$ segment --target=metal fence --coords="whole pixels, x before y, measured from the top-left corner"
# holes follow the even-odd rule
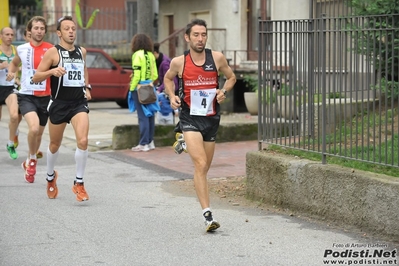
[[[399,167],[398,153],[399,147],[398,134],[399,130],[398,115],[399,67],[398,25],[399,15],[385,15],[381,16],[328,18],[324,16],[318,19],[287,21],[259,21],[259,69],[258,76],[259,116],[259,150],[265,144],[273,144],[322,154],[324,164],[327,156],[333,156]]]
[[[137,33],[137,24],[134,22],[137,21],[137,2],[127,2],[127,9],[105,8],[101,9],[96,16],[93,23],[90,28],[86,29],[78,26],[76,43],[83,46],[101,48],[115,58],[121,60],[129,60],[131,56],[130,42],[134,34]],[[48,25],[48,32],[46,36],[46,41],[53,43],[58,43],[58,38],[56,34],[56,24],[58,19],[65,15],[71,15],[77,22],[75,10],[66,10],[60,7],[38,9],[37,7],[30,7],[10,6],[10,11],[11,25],[16,31],[16,41],[23,40],[22,35],[27,23],[32,16],[36,15],[40,15],[46,18]],[[94,8],[86,7],[80,11],[83,27],[87,26],[87,22],[95,10]],[[157,31],[156,26],[153,31]]]

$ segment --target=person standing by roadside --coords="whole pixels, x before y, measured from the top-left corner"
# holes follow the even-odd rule
[[[23,37],[25,41],[26,42],[30,42],[31,38],[31,32],[30,32],[25,29],[23,34],[24,36]]]
[[[49,198],[56,198],[58,191],[56,183],[58,176],[58,172],[54,170],[55,163],[59,155],[59,149],[61,145],[64,131],[68,123],[71,123],[74,130],[77,144],[75,153],[76,171],[76,175],[72,189],[78,201],[85,201],[90,199],[85,189],[83,178],[85,171],[88,155],[89,109],[87,101],[91,99],[89,79],[85,61],[86,59],[86,49],[82,47],[74,45],[76,38],[76,25],[71,16],[64,16],[58,20],[56,33],[60,39],[59,44],[51,48],[46,52],[33,77],[32,82],[37,83],[42,82],[50,77],[51,83],[51,98],[48,106],[49,118],[49,127],[50,143],[47,152],[47,182],[48,180],[47,193]]]
[[[170,124],[174,124],[174,116],[178,116],[178,109],[175,110],[171,109],[169,100],[166,96],[164,92],[164,85],[163,83],[164,77],[170,66],[171,59],[160,51],[160,43],[154,43],[154,55],[156,59],[156,63],[158,72],[158,82],[157,86],[158,98],[160,105],[161,110],[158,115],[158,123],[163,125]],[[177,96],[179,86],[178,85],[178,77],[176,76],[174,80],[176,92]]]
[[[226,99],[226,93],[232,89],[236,81],[235,75],[229,66],[225,57],[221,52],[213,51],[205,48],[207,39],[207,25],[205,21],[200,19],[194,19],[187,25],[184,37],[189,46],[189,50],[182,55],[172,59],[169,69],[164,78],[165,90],[169,96],[172,108],[174,109],[182,107],[179,115],[180,121],[180,128],[183,133],[184,139],[187,145],[187,150],[194,165],[194,183],[197,196],[201,206],[207,232],[215,230],[221,226],[213,217],[210,207],[210,201],[207,174],[210,168],[214,154],[216,137],[220,122],[220,104]],[[181,98],[175,94],[175,89],[174,78],[177,74],[182,80],[182,93]],[[223,73],[226,79],[223,88],[219,88],[219,73]]]
[[[172,109],[170,103],[169,99],[164,92],[162,92],[157,95],[159,106],[160,104],[160,110],[158,114],[157,115],[157,120],[159,125],[173,125],[174,123],[174,114],[178,114],[177,109],[175,110]]]
[[[43,132],[48,120],[48,115],[47,108],[50,98],[50,80],[49,78],[41,82],[33,83],[32,78],[40,62],[46,51],[53,47],[52,43],[44,42],[44,38],[47,31],[47,24],[45,18],[40,16],[34,16],[27,24],[27,31],[31,33],[31,38],[30,42],[18,46],[16,54],[9,66],[8,71],[7,80],[12,80],[18,72],[21,64],[21,87],[18,94],[18,102],[20,111],[28,125],[28,139],[29,153],[26,162],[21,163],[25,173],[25,180],[30,183],[34,183],[37,163],[37,153],[41,143]]]
[[[151,116],[146,116],[142,108],[142,105],[138,99],[137,86],[141,81],[150,81],[154,82],[158,77],[155,57],[153,53],[153,43],[150,37],[145,34],[137,34],[133,36],[131,44],[132,52],[132,62],[133,74],[130,86],[130,90],[132,94],[133,101],[137,111],[140,136],[139,144],[131,149],[132,151],[136,152],[147,151],[155,149],[154,140],[153,141],[155,130],[155,113]]]
[[[164,82],[164,77],[170,66],[171,59],[160,51],[160,43],[154,43],[154,55],[156,59],[156,64],[158,72],[158,80],[157,91],[160,93],[164,91],[164,87],[163,80]],[[179,87],[178,84],[178,78],[177,75],[174,79],[176,94],[177,95]]]
[[[0,33],[2,42],[0,46],[0,104],[6,104],[7,106],[10,118],[9,123],[9,139],[6,147],[9,154],[10,158],[14,160],[18,158],[18,154],[15,148],[14,141],[14,137],[18,127],[18,103],[17,96],[14,85],[15,83],[15,79],[7,80],[8,68],[10,63],[13,59],[16,53],[16,48],[12,45],[12,41],[14,37],[14,30],[8,27],[5,27],[0,30]]]

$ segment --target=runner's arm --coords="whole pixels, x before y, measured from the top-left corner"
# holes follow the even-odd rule
[[[19,56],[17,55],[19,54],[16,54],[10,64],[8,68],[8,72],[16,73],[19,69],[19,65],[21,64],[21,60]]]
[[[180,102],[180,98],[176,95],[175,94],[175,86],[174,79],[179,73],[182,66],[184,62],[184,57],[182,56],[178,56],[180,57],[176,57],[171,60],[169,69],[165,74],[163,82],[165,90],[164,91],[169,97],[172,106],[175,107],[179,107],[181,103]]]
[[[57,58],[58,60],[58,55],[57,50],[54,46],[45,53],[43,58],[38,67],[37,70],[32,79],[33,82],[36,83],[43,81],[52,76],[60,76],[62,73],[62,67],[58,67],[56,68],[50,69],[53,64],[55,60],[53,59]]]
[[[89,87],[90,83],[89,82],[89,77],[87,68],[86,63],[86,56],[87,52],[85,48],[81,47],[83,55],[84,63],[85,61],[84,68],[84,72],[85,84],[85,88],[87,100],[91,100],[91,86],[89,90]]]
[[[17,53],[13,59],[10,63],[8,67],[8,74],[6,78],[7,81],[10,81],[14,79],[14,78],[18,78],[15,75],[15,73],[17,73],[19,69],[19,65],[21,64],[21,60]]]
[[[226,81],[221,89],[222,90],[223,89],[227,92],[233,89],[234,86],[236,82],[236,77],[234,73],[228,64],[228,63],[225,57],[222,53],[218,52],[214,52],[214,58],[216,59],[216,63],[218,67],[218,71],[222,73],[225,77]]]

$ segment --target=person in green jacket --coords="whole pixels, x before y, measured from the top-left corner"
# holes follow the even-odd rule
[[[154,82],[158,77],[158,73],[156,65],[156,60],[153,51],[154,47],[153,42],[149,36],[145,34],[137,34],[133,36],[131,43],[132,53],[132,63],[133,73],[130,86],[130,90],[132,93],[132,97],[137,111],[140,135],[139,144],[131,149],[133,151],[138,152],[151,150],[155,149],[154,141],[155,123],[155,114],[149,117],[145,115],[141,104],[138,98],[137,89],[138,82],[149,81]]]

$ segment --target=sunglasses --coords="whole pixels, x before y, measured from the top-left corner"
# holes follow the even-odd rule
[[[72,16],[64,16],[60,18],[59,18],[57,22],[57,30],[60,30],[61,22],[66,20],[73,21],[73,20]]]

